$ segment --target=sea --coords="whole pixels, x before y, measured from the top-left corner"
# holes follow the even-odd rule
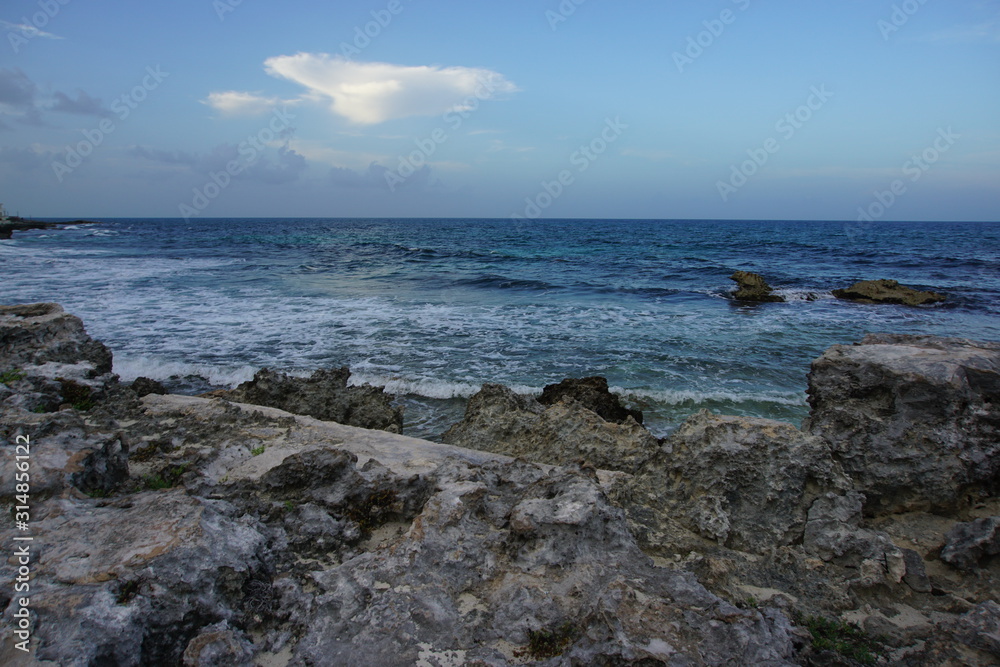
[[[126,382],[142,375],[165,382],[174,392],[195,393],[246,381],[262,366],[304,376],[319,368],[350,366],[353,383],[385,386],[405,408],[405,434],[434,440],[462,416],[468,398],[485,383],[502,383],[527,394],[569,377],[604,376],[629,405],[644,410],[647,426],[657,435],[668,434],[699,409],[799,422],[807,415],[807,376],[811,362],[832,345],[852,343],[873,332],[924,334],[1000,341],[1000,223],[868,223],[799,221],[411,219],[288,219],[99,219],[96,224],[22,232],[0,243],[0,303],[57,302],[83,319],[90,334],[112,348],[115,370]],[[858,304],[835,299],[830,291],[861,280],[883,278],[948,294],[948,302],[930,307]],[[731,275],[736,269],[761,273],[787,302],[754,304],[733,301]]]

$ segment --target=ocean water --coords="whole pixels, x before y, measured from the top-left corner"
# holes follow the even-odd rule
[[[115,370],[127,381],[143,374],[187,391],[237,384],[264,366],[305,374],[322,367],[350,365],[354,382],[384,385],[406,406],[406,433],[434,439],[461,416],[466,399],[485,382],[500,382],[529,393],[567,377],[604,375],[632,406],[642,408],[653,433],[665,434],[698,409],[800,422],[807,412],[805,389],[810,362],[832,344],[855,342],[869,332],[921,333],[1000,341],[1000,223],[875,223],[554,220],[517,223],[509,220],[261,219],[170,220],[114,219],[95,225],[19,233],[0,243],[0,303],[55,301],[84,319],[89,332],[114,350]],[[948,293],[948,303],[925,308],[847,303],[832,298],[831,289],[878,277]],[[749,305],[730,300],[730,276],[737,268],[762,273],[789,303]]]

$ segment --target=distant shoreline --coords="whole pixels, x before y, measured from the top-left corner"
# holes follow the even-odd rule
[[[26,220],[15,216],[4,222],[0,222],[0,240],[7,240],[12,239],[14,231],[24,231],[38,229],[50,229],[68,225],[93,224],[100,224],[94,221],[80,220],[54,222],[41,220]]]

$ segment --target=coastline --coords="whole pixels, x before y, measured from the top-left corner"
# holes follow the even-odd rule
[[[557,664],[716,662],[739,654],[743,664],[987,664],[1000,656],[995,630],[1000,619],[1000,442],[996,437],[1000,391],[1000,344],[925,336],[870,336],[853,345],[835,345],[812,364],[809,419],[802,429],[772,420],[697,413],[668,438],[656,440],[598,377],[549,386],[538,400],[487,384],[448,437],[462,448],[303,416],[324,409],[323,418],[399,425],[380,389],[347,387],[346,369],[299,380],[262,372],[235,392],[192,398],[170,395],[152,381],[123,386],[113,374],[111,352],[87,335],[82,322],[53,303],[0,308],[0,390],[4,467],[14,466],[14,443],[31,442],[31,535],[47,546],[32,563],[30,614],[45,621],[25,629],[39,658],[61,661],[83,659],[195,661],[221,655],[234,664],[352,663],[406,666],[424,660],[504,666],[545,659]],[[16,495],[12,481],[0,488],[5,498]],[[12,565],[0,562],[0,572],[13,581]],[[0,525],[4,540],[19,533]],[[81,614],[92,620],[81,637]]]
[[[62,221],[26,220],[17,216],[13,216],[7,220],[0,223],[0,240],[7,240],[12,239],[14,232],[45,229],[56,229],[67,226],[74,225],[81,225],[102,224],[95,221],[82,220]]]

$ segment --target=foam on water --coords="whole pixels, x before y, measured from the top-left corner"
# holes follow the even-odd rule
[[[141,375],[161,380],[198,374],[214,385],[235,386],[264,366],[305,375],[321,367],[351,366],[353,383],[383,385],[407,402],[407,423],[438,430],[484,382],[501,382],[529,395],[563,378],[603,375],[663,431],[699,408],[797,420],[805,414],[804,388],[810,361],[834,343],[851,343],[869,332],[928,333],[1000,340],[1000,226],[899,228],[859,244],[844,237],[843,226],[765,223],[540,222],[515,228],[505,221],[205,221],[192,226],[173,221],[124,221],[2,241],[4,302],[56,301],[84,319],[90,333],[113,348],[116,371],[127,380]],[[830,289],[881,276],[949,291],[951,301],[939,309],[869,306],[835,300]],[[788,304],[740,304],[730,299],[733,269],[762,272]]]

